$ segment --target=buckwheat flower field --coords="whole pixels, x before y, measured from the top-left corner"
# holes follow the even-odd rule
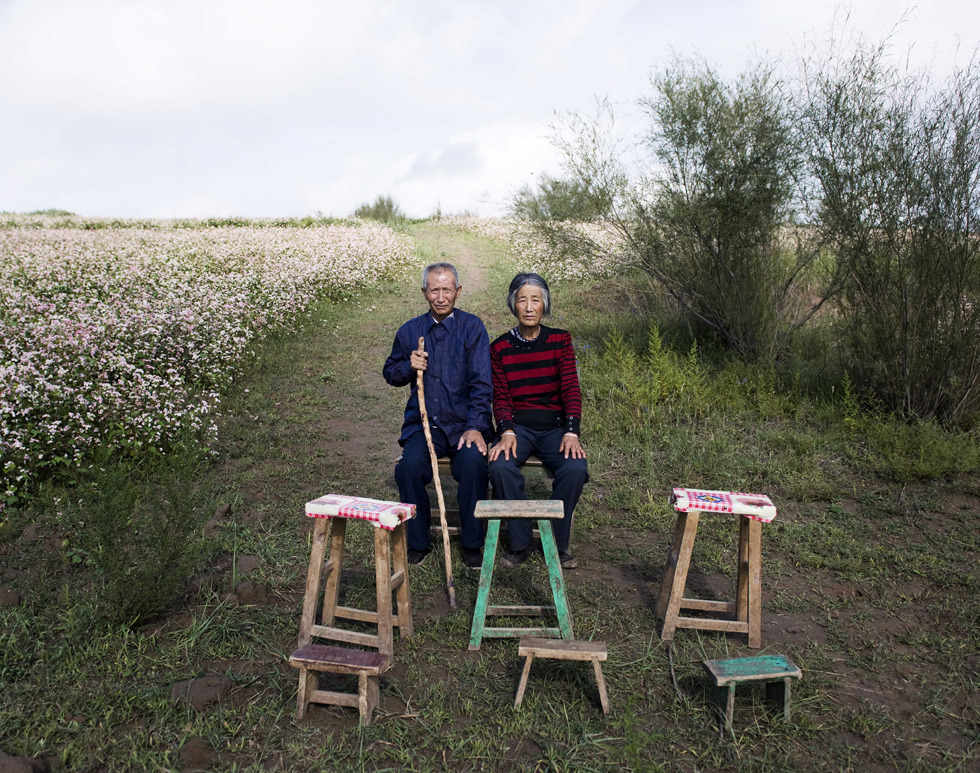
[[[206,439],[216,434],[215,414],[222,392],[234,379],[254,343],[274,329],[288,328],[313,301],[326,295],[341,300],[351,291],[378,283],[394,271],[417,262],[411,239],[383,226],[357,221],[303,228],[257,225],[209,228],[162,221],[105,224],[95,221],[56,226],[35,217],[0,226],[0,506],[16,503],[33,477],[59,466],[77,466],[94,446],[125,450],[167,445],[189,430]]]

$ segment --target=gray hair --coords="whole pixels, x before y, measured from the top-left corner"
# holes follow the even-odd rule
[[[550,316],[551,310],[550,291],[546,280],[538,274],[534,273],[520,273],[515,276],[510,285],[509,293],[507,303],[512,314],[517,317],[516,303],[517,295],[521,288],[528,285],[542,289],[543,303],[544,307],[543,312],[544,316]]]
[[[423,269],[422,276],[422,287],[423,291],[427,290],[427,281],[428,275],[432,272],[439,273],[450,272],[454,275],[456,288],[460,287],[459,275],[455,266],[447,262],[435,262],[428,265]]]

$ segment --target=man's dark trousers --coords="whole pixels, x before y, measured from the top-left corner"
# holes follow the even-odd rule
[[[474,518],[475,502],[486,498],[488,478],[486,458],[474,444],[458,450],[450,444],[444,432],[437,427],[431,427],[431,433],[437,457],[448,456],[451,460],[452,475],[458,483],[458,499],[461,528],[461,545],[465,548],[481,548],[484,542],[484,525]],[[402,456],[395,468],[395,476],[401,501],[417,505],[416,517],[405,523],[409,550],[427,551],[430,545],[431,510],[426,486],[433,478],[430,455],[424,433],[421,429],[407,438],[403,447]]]

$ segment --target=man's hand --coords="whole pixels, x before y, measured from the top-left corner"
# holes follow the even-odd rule
[[[488,459],[491,462],[495,461],[502,452],[508,462],[512,453],[516,458],[517,440],[515,434],[508,432],[502,436],[497,444],[490,450]]]
[[[581,445],[578,437],[571,434],[565,434],[562,439],[559,449],[559,453],[563,453],[566,459],[570,457],[583,459],[587,457]]]
[[[428,352],[426,352],[421,349],[413,350],[410,356],[410,363],[413,370],[418,371],[425,371],[427,367]]]
[[[487,447],[482,435],[477,430],[467,430],[461,436],[457,446],[457,450],[463,449],[464,444],[468,447],[475,444],[482,455],[486,455],[487,451]]]

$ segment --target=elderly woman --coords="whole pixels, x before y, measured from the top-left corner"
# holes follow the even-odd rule
[[[530,455],[536,455],[554,475],[552,499],[563,501],[564,519],[553,519],[552,525],[562,566],[573,569],[578,563],[568,552],[573,512],[588,477],[586,455],[580,443],[581,396],[571,335],[567,331],[543,326],[542,319],[550,314],[550,294],[547,282],[536,273],[521,273],[514,278],[509,289],[508,305],[519,324],[491,343],[493,391],[493,408],[499,440],[489,451],[489,475],[496,497],[502,499],[526,499],[522,467]],[[532,526],[529,520],[513,519],[508,522],[510,551],[501,558],[506,565],[515,566],[527,559],[532,546]]]

